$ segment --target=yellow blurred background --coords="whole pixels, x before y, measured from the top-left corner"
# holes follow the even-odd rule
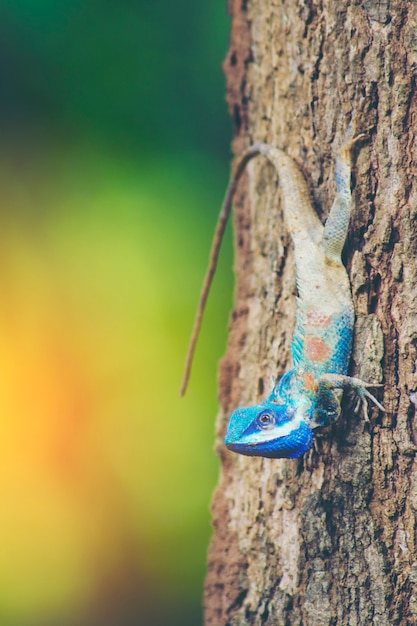
[[[224,3],[167,2],[14,0],[0,0],[1,45],[0,158],[1,211],[0,222],[0,626],[107,626],[142,625],[198,626],[201,622],[201,600],[210,527],[209,504],[219,469],[213,450],[217,362],[224,350],[232,292],[230,240],[226,246],[206,318],[187,398],[178,397],[185,355],[215,222],[228,176],[229,125],[223,93],[224,82],[220,67],[227,47],[228,20]]]

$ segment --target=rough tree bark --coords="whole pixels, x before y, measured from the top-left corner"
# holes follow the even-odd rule
[[[345,254],[357,316],[355,345],[350,374],[376,382],[384,380],[384,393],[378,393],[388,412],[383,415],[372,407],[370,424],[353,410],[354,400],[344,397],[344,412],[335,426],[324,431],[317,448],[300,460],[273,460],[248,458],[226,452],[222,442],[229,414],[237,406],[256,402],[270,390],[272,377],[288,370],[295,313],[295,277],[291,244],[283,223],[276,173],[261,156],[251,163],[235,202],[237,292],[228,351],[220,370],[221,415],[218,421],[218,449],[222,463],[222,477],[213,502],[214,534],[210,550],[205,602],[207,625],[290,625],[417,624],[417,554],[416,531],[417,491],[416,433],[417,377],[417,233],[416,141],[417,4],[406,0],[324,1],[316,0],[229,0],[233,23],[231,45],[226,64],[229,102],[235,125],[235,154],[257,140],[275,144],[293,156],[305,174],[320,216],[324,219],[334,197],[333,152],[352,113],[357,115],[359,131],[368,131],[369,138],[358,151],[353,176],[354,207]]]

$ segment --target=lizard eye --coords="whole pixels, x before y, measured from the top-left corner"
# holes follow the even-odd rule
[[[260,427],[260,428],[265,429],[272,428],[275,424],[276,420],[274,415],[272,413],[268,412],[262,412],[258,417],[258,423]]]

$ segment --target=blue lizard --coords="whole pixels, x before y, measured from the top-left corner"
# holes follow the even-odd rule
[[[316,428],[327,424],[339,417],[341,397],[345,387],[353,388],[357,392],[367,420],[367,397],[383,411],[383,407],[368,390],[369,384],[347,375],[351,352],[354,323],[354,312],[347,272],[340,259],[348,229],[351,205],[351,155],[353,146],[363,135],[354,136],[351,124],[336,161],[336,197],[324,227],[313,209],[306,182],[294,161],[280,149],[264,144],[255,144],[240,157],[227,192],[212,251],[211,261],[202,294],[189,352],[183,389],[187,386],[193,354],[205,304],[216,266],[219,248],[237,183],[248,161],[258,154],[264,155],[277,169],[282,189],[285,221],[294,245],[298,295],[298,309],[292,347],[293,368],[276,384],[267,400],[257,405],[235,410],[230,417],[225,443],[230,450],[246,455],[274,458],[298,458],[312,447]]]

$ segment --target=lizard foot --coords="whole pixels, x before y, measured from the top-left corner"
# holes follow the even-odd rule
[[[354,146],[359,142],[368,138],[370,129],[367,129],[367,131],[356,134],[356,125],[352,120],[348,126],[341,148],[341,153],[346,160],[350,160],[351,156],[350,156]]]
[[[369,422],[368,407],[368,399],[379,408],[382,412],[386,412],[383,406],[368,389],[371,388],[383,387],[383,384],[366,383],[360,379],[348,376],[335,374],[326,374],[320,377],[320,383],[334,389],[341,389],[347,387],[352,389],[356,392],[358,399],[356,410],[362,405],[362,408],[365,420]]]

